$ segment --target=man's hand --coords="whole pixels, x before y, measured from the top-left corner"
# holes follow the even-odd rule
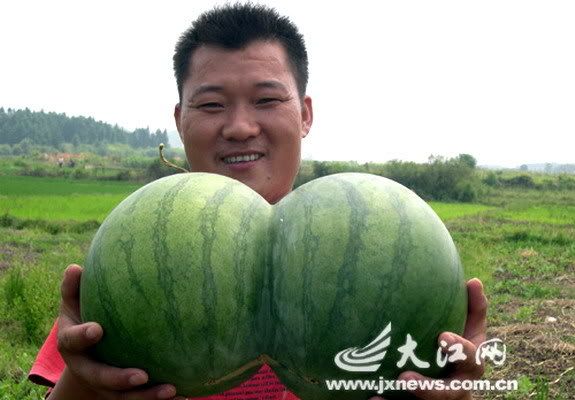
[[[487,300],[483,292],[483,287],[480,279],[474,278],[467,282],[468,298],[468,314],[463,338],[453,333],[445,332],[440,335],[438,342],[439,343],[443,340],[450,346],[456,343],[461,343],[463,346],[463,351],[467,357],[466,360],[456,362],[454,371],[444,380],[446,384],[454,380],[471,380],[478,379],[484,374],[484,366],[475,364],[475,354],[478,346],[486,340],[486,326]],[[463,390],[455,391],[421,390],[418,389],[412,393],[419,398],[425,400],[468,400],[473,398],[471,392]],[[397,380],[408,381],[432,381],[433,379],[412,371],[406,371],[399,376]],[[381,397],[373,397],[369,400],[381,400]]]
[[[65,272],[61,288],[62,299],[58,324],[58,348],[66,364],[66,368],[48,399],[54,400],[79,399],[120,399],[124,400],[173,399],[176,393],[174,386],[168,384],[144,388],[137,388],[148,381],[148,377],[145,371],[133,368],[121,369],[97,362],[88,356],[87,350],[102,338],[103,330],[99,324],[93,322],[81,323],[79,301],[79,290],[82,268],[76,265],[70,265]]]

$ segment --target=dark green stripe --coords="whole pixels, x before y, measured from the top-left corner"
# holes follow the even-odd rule
[[[86,264],[91,266],[88,273],[92,273],[96,283],[97,299],[104,313],[104,320],[98,321],[102,326],[105,332],[111,340],[103,341],[104,345],[109,345],[114,348],[114,352],[105,352],[108,354],[113,354],[119,350],[115,338],[123,333],[128,331],[122,322],[123,318],[117,308],[118,303],[112,294],[106,278],[110,276],[109,271],[112,266],[102,264],[102,257],[103,246],[99,246],[91,251]],[[101,239],[108,237],[108,225],[102,225],[98,233]],[[97,300],[93,298],[90,298],[90,303]]]
[[[253,320],[252,331],[258,333],[255,338],[257,347],[261,349],[266,349],[269,353],[273,353],[271,344],[274,343],[274,335],[279,332],[281,327],[273,325],[270,321],[280,321],[274,307],[274,300],[276,299],[274,291],[274,282],[279,266],[274,265],[274,251],[277,245],[277,234],[278,228],[276,215],[279,214],[280,207],[271,207],[271,211],[268,215],[268,225],[266,228],[267,235],[265,241],[265,248],[262,248],[264,263],[260,266],[264,268],[262,276],[261,292],[258,306],[257,317]]]
[[[132,235],[133,234],[132,230],[127,228],[125,223],[121,223],[121,228],[122,236],[126,236],[126,238],[121,238],[119,244],[124,254],[125,266],[126,264],[130,284],[150,308],[152,304],[141,284],[138,273],[134,268],[134,263],[132,258],[135,241]],[[139,202],[146,196],[149,189],[145,187],[133,194],[129,206],[123,216],[123,220],[129,224],[133,221],[134,216],[133,215]]]
[[[217,330],[217,286],[212,267],[212,253],[217,233],[216,230],[216,225],[220,216],[219,209],[226,199],[232,193],[234,184],[226,184],[223,188],[219,189],[207,202],[206,206],[201,211],[201,222],[200,232],[203,238],[202,247],[202,257],[201,266],[203,273],[202,300],[205,316],[205,321],[204,336],[208,345],[208,349],[207,354],[211,355],[215,354],[215,341],[218,335]],[[214,371],[214,359],[212,356],[207,362],[209,371]]]
[[[392,320],[393,316],[400,314],[401,310],[391,309],[391,305],[403,305],[406,299],[397,297],[402,296],[405,292],[399,288],[404,285],[404,277],[407,271],[409,254],[413,251],[413,243],[411,233],[411,223],[405,207],[405,199],[402,199],[400,195],[394,191],[390,190],[389,193],[391,205],[394,213],[393,217],[398,223],[397,230],[395,233],[388,231],[381,232],[382,237],[382,241],[394,239],[394,243],[390,245],[393,252],[392,257],[391,265],[384,275],[380,278],[380,286],[378,290],[379,296],[376,301],[382,308],[381,313],[378,314],[379,318],[374,318],[371,330],[374,334],[379,333],[390,321],[394,331],[402,331],[403,327],[400,321],[406,321],[409,319],[400,315],[396,318]],[[409,281],[405,284],[409,285]]]
[[[152,303],[148,297],[140,281],[138,273],[134,268],[134,263],[132,259],[133,255],[133,250],[135,242],[133,237],[129,236],[128,238],[124,239],[120,239],[119,244],[124,254],[124,261],[127,269],[129,281],[130,286],[137,292],[140,297],[141,298],[132,300],[137,301],[142,298],[148,306],[152,308]]]
[[[304,230],[302,240],[303,250],[302,293],[302,308],[304,315],[303,331],[301,336],[303,343],[295,344],[304,349],[309,349],[318,348],[323,338],[318,335],[313,335],[315,325],[317,316],[320,311],[316,306],[314,299],[317,295],[314,290],[309,290],[313,284],[313,278],[316,271],[313,266],[317,265],[316,258],[318,254],[321,240],[320,236],[313,233],[314,220],[315,212],[314,213],[315,194],[307,192],[303,199],[299,200],[303,203],[304,218],[302,221],[304,226]],[[306,357],[306,361],[313,364],[314,360]]]
[[[256,213],[262,212],[260,205],[262,200],[258,197],[255,197],[244,212],[241,219],[238,229],[233,238],[234,247],[233,248],[234,260],[233,273],[235,280],[235,287],[233,295],[235,299],[236,310],[235,311],[235,322],[234,326],[239,327],[243,325],[242,322],[246,317],[246,292],[245,281],[257,278],[256,276],[246,275],[246,266],[250,266],[250,272],[254,269],[253,264],[257,260],[248,260],[248,250],[259,243],[253,243],[254,238],[252,235],[253,223]],[[235,348],[239,343],[243,342],[247,339],[238,335],[245,335],[246,332],[239,329],[234,329],[233,334],[231,348]],[[263,266],[259,262],[257,266]]]
[[[338,178],[334,179],[344,191],[346,198],[349,212],[348,231],[348,240],[344,251],[342,264],[338,267],[337,271],[336,286],[337,286],[336,295],[329,316],[329,322],[325,328],[331,331],[335,327],[344,326],[348,320],[347,316],[343,315],[341,303],[347,299],[351,300],[352,303],[356,301],[357,291],[357,282],[359,275],[357,269],[361,252],[364,247],[362,239],[362,234],[366,228],[369,211],[367,203],[360,192],[353,183]],[[333,332],[326,332],[325,335],[333,335]]]
[[[167,238],[169,231],[170,215],[173,211],[174,203],[180,192],[186,186],[190,179],[190,175],[182,175],[182,178],[173,186],[169,188],[161,199],[155,213],[155,222],[153,240],[153,245],[154,263],[157,269],[157,277],[159,285],[163,292],[166,299],[167,308],[164,311],[165,322],[169,328],[172,341],[171,345],[174,352],[180,351],[185,354],[190,354],[194,350],[187,347],[184,342],[185,334],[178,302],[176,298],[176,286],[177,282],[172,273],[172,266],[169,262],[169,251]]]

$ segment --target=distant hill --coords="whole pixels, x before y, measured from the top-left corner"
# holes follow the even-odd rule
[[[575,174],[575,164],[544,163],[539,163],[535,164],[523,164],[519,166],[515,167],[505,167],[493,165],[480,165],[479,168],[491,170],[511,170],[535,172],[548,173],[554,174],[565,173],[571,173]]]
[[[546,163],[541,163],[539,164],[524,164],[519,167],[520,170],[527,171],[539,172],[550,173],[575,173],[575,164],[568,164]]]
[[[64,143],[70,143],[74,145],[87,144],[91,145],[121,143],[140,148],[155,147],[163,142],[168,144],[168,135],[166,130],[162,131],[158,130],[152,133],[148,128],[138,128],[131,132],[117,126],[95,120],[91,117],[69,117],[64,114],[42,111],[38,112],[32,111],[27,108],[23,110],[5,109],[0,106],[0,144],[14,145],[24,141],[28,141],[36,145],[43,145],[56,147]]]

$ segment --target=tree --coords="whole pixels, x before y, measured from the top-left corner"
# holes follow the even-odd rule
[[[472,156],[473,155],[462,153],[464,154],[459,154],[457,158],[460,162],[468,166],[473,169],[476,167],[477,163],[476,159]]]
[[[35,145],[57,147],[64,143],[73,143],[76,148],[85,145],[96,145],[100,143],[111,144],[129,144],[134,147],[144,148],[149,147],[157,147],[159,143],[163,142],[167,144],[167,131],[156,130],[152,135],[148,128],[142,129],[137,129],[133,132],[125,131],[117,125],[112,125],[86,117],[69,117],[63,113],[59,114],[52,112],[47,113],[43,111],[35,112],[28,110],[15,110],[0,108],[0,144],[16,145],[26,138],[30,139]]]

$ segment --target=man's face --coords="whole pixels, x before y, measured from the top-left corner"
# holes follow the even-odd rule
[[[301,139],[307,135],[312,123],[312,110],[311,99],[306,96],[302,101],[284,49],[280,43],[257,41],[240,50],[230,50],[209,46],[200,47],[193,54],[188,78],[184,82],[181,102],[175,109],[176,124],[185,148],[187,157],[193,171],[215,173],[234,178],[248,185],[271,203],[277,202],[291,190],[300,162]]]

